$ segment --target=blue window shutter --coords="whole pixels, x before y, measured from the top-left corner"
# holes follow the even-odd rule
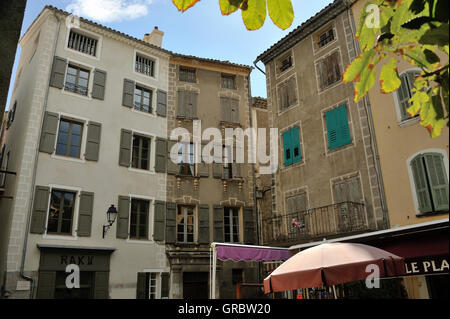
[[[325,114],[326,120],[329,145],[329,150],[333,150],[351,143],[351,139],[349,127],[348,123],[347,108],[345,104],[333,110],[328,112]]]
[[[302,161],[301,149],[300,142],[299,127],[297,126],[290,130],[291,134],[291,149],[293,160],[293,164],[297,163]]]
[[[283,137],[284,153],[284,158],[285,166],[287,166],[292,165],[293,161],[293,155],[291,147],[292,144],[291,133],[290,131],[287,131],[283,133]]]

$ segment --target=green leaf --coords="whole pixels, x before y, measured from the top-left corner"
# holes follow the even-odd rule
[[[219,0],[219,3],[222,15],[229,15],[237,11],[240,7],[244,1],[245,0]]]
[[[450,24],[446,23],[445,24],[441,24],[439,27],[428,30],[424,35],[420,38],[419,43],[424,44],[443,46],[448,46],[449,42],[449,25]]]
[[[374,84],[376,80],[376,73],[374,69],[374,67],[369,66],[369,67],[364,69],[361,73],[360,75],[360,79],[355,85],[355,89],[354,102],[356,103],[364,97],[372,87]]]
[[[424,103],[421,108],[420,117],[420,124],[427,128],[432,138],[435,138],[440,136],[445,125],[445,121],[443,117],[443,110],[440,96],[434,94],[428,103]]]
[[[376,3],[371,2],[367,2],[364,7],[361,14],[359,25],[356,35],[356,39],[359,41],[362,51],[366,51],[367,49],[371,49],[374,45],[376,41],[378,33],[380,30],[380,28],[371,27],[371,28],[367,27],[366,23],[371,17],[372,12],[368,9],[368,5],[373,5]]]
[[[290,27],[294,19],[294,13],[292,4],[290,0],[267,0],[267,4],[269,13],[269,15],[274,23],[274,24],[284,30]]]
[[[424,52],[424,54],[428,63],[433,64],[440,62],[440,58],[432,51],[428,49],[425,49]]]
[[[391,60],[386,64],[383,67],[380,74],[380,81],[381,91],[384,93],[391,93],[397,90],[401,85],[401,81],[398,75],[397,64],[395,59],[391,57]]]
[[[348,83],[354,81],[359,81],[361,72],[366,68],[368,68],[372,60],[375,56],[377,52],[373,49],[371,49],[364,52],[359,56],[349,65],[344,73],[343,78],[343,82]]]
[[[428,62],[427,57],[424,52],[422,48],[418,46],[414,47],[410,47],[405,50],[405,55],[409,58],[411,63],[421,68],[425,68],[426,69],[430,68],[431,64],[431,63]]]
[[[245,25],[248,30],[256,30],[262,27],[265,21],[267,13],[266,4],[266,0],[247,0],[247,5],[244,9],[244,6],[241,7],[242,15],[243,20]]]
[[[401,26],[411,18],[411,13],[409,10],[409,8],[412,2],[406,0],[402,0],[400,5],[395,11],[391,24],[391,33],[396,34],[400,32],[401,28]]]
[[[426,92],[422,91],[417,91],[412,97],[410,101],[412,103],[411,107],[408,108],[407,111],[411,116],[412,117],[416,116],[419,112],[422,106],[423,105],[429,102],[430,99],[428,94]]]
[[[199,0],[172,0],[172,1],[179,11],[185,12],[188,9],[195,5]]]

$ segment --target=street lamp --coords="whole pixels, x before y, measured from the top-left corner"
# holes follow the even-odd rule
[[[105,238],[105,235],[106,233],[116,220],[117,214],[118,213],[114,205],[111,205],[107,212],[107,217],[108,223],[107,225],[103,225],[103,238]]]

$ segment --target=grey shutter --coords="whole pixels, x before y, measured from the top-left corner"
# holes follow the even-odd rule
[[[181,90],[179,90],[177,95],[178,97],[178,108],[177,117],[180,118],[185,118],[187,117],[186,102],[187,97],[186,96],[186,92]]]
[[[348,186],[346,182],[339,182],[341,183],[336,183],[334,186],[336,198],[335,199],[335,203],[340,203],[347,202],[348,200]]]
[[[296,212],[295,199],[294,197],[289,197],[291,198],[287,198],[286,203],[286,213],[288,214],[292,214]]]
[[[177,210],[176,212],[177,207],[175,203],[167,203],[166,206],[166,221],[165,236],[165,240],[166,244],[174,244],[176,241],[176,226],[177,228],[176,222]]]
[[[295,197],[295,208],[297,212],[304,212],[307,210],[307,206],[306,193],[302,193],[304,194],[300,194]]]
[[[243,215],[244,231],[244,240],[245,244],[247,244],[251,245],[256,244],[255,222],[254,209],[253,207],[244,207]]]
[[[136,294],[136,299],[146,299],[147,293],[147,273],[138,273],[137,275]]]
[[[88,127],[87,140],[85,156],[85,159],[89,161],[98,161],[99,159],[99,152],[101,136],[101,129],[102,125],[100,123],[90,122],[89,121]]]
[[[106,78],[107,73],[106,72],[101,70],[95,69],[94,74],[93,81],[93,85],[92,98],[98,99],[100,100],[104,100],[105,96]]]
[[[449,190],[447,178],[446,173],[444,166],[443,157],[441,154],[424,154],[426,168],[428,173],[428,178],[431,189],[431,195],[434,205],[435,211],[448,211],[449,207]]]
[[[160,90],[158,90],[157,93],[157,106],[156,111],[157,115],[164,117],[167,117],[167,92]]]
[[[49,203],[50,190],[49,187],[36,186],[35,191],[32,218],[31,222],[30,233],[37,234],[42,234],[45,232],[48,207]]]
[[[94,299],[109,299],[109,272],[101,271],[96,271],[94,281],[95,279],[94,286]]]
[[[362,200],[360,189],[359,178],[355,177],[348,181],[349,195],[349,200],[352,202],[357,203],[361,203],[361,198]]]
[[[209,244],[210,242],[210,234],[209,229],[210,231],[209,222],[209,213],[210,209],[209,205],[199,205],[199,210],[198,217],[199,221],[198,226],[199,231],[198,236],[198,240],[199,244]]]
[[[188,118],[191,119],[195,119],[199,116],[197,116],[198,102],[198,94],[194,92],[189,92],[189,107],[188,105],[189,114]]]
[[[160,173],[165,173],[166,171],[167,155],[168,154],[167,149],[167,142],[165,139],[157,138],[156,140],[156,144],[155,165],[155,172]]]
[[[295,77],[291,77],[287,84],[288,103],[289,106],[296,104],[297,100],[296,88],[296,84]]]
[[[58,128],[59,115],[55,113],[46,112],[44,116],[44,121],[42,129],[40,142],[40,146],[39,150],[42,152],[51,154],[54,152],[56,137],[57,132]]]
[[[130,202],[130,198],[126,196],[119,196],[118,203],[118,210],[116,236],[117,238],[126,239],[127,239],[129,234],[128,232],[129,220]]]
[[[173,146],[177,144],[177,142],[168,140],[167,157],[167,173],[173,175],[177,175],[179,172],[179,165],[173,162],[171,159],[170,153]]]
[[[239,114],[239,100],[235,99],[231,99],[230,101],[231,109],[231,122],[234,123],[240,123]]]
[[[242,178],[242,174],[241,170],[242,168],[242,164],[238,163],[233,163],[232,166],[232,172],[233,176],[231,177],[239,179]]]
[[[93,210],[94,197],[94,193],[86,192],[81,192],[80,197],[78,224],[77,235],[81,237],[87,237],[91,236],[91,230]]]
[[[67,66],[67,60],[63,58],[56,56],[55,56],[52,67],[52,70],[50,82],[50,86],[60,89],[62,89],[64,86],[65,75]]]
[[[432,208],[430,195],[428,190],[427,179],[425,172],[423,161],[423,157],[420,155],[415,158],[411,163],[411,167],[413,175],[419,207],[420,213],[425,213],[432,212]]]
[[[216,242],[224,242],[224,206],[214,205],[213,210],[213,241]]]
[[[170,287],[170,274],[168,273],[162,273],[161,276],[161,299],[169,299]]]
[[[220,98],[221,104],[221,121],[224,122],[231,122],[231,100],[230,98],[222,97]]]
[[[54,299],[55,295],[56,273],[56,271],[40,271],[39,274],[38,280],[37,299]]]
[[[223,164],[215,163],[213,163],[213,177],[217,179],[222,179],[223,177]]]
[[[209,164],[206,163],[202,161],[202,162],[198,164],[198,173],[200,177],[209,177]]]
[[[280,110],[281,110],[285,109],[288,105],[287,94],[287,88],[286,83],[282,83],[284,84],[281,84],[278,91],[280,104]]]
[[[220,145],[214,144],[214,148],[213,163],[212,162],[213,168],[213,177],[217,179],[222,179],[224,174],[223,165],[223,157],[224,159],[223,149],[222,145]],[[216,150],[222,150],[222,151],[219,155],[218,151],[216,154]]]
[[[122,105],[127,107],[132,108],[134,104],[134,99],[135,83],[134,81],[126,79],[124,79],[123,92],[123,98]]]
[[[154,206],[154,214],[153,235],[153,240],[156,241],[164,241],[165,237],[165,227],[166,207],[166,203],[161,201],[155,201]]]
[[[120,144],[119,165],[122,166],[129,167],[130,165],[131,158],[132,136],[132,132],[129,130],[122,129],[121,132]]]

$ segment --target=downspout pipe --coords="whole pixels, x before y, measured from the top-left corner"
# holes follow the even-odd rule
[[[32,211],[34,199],[34,190],[36,182],[37,169],[39,157],[39,142],[41,138],[42,133],[42,129],[44,122],[44,115],[47,109],[49,93],[50,89],[51,71],[50,70],[49,75],[48,84],[45,97],[42,115],[41,124],[41,129],[39,133],[38,143],[36,147],[36,152],[34,165],[33,172],[32,183],[30,191],[30,202],[28,215],[27,222],[24,239],[20,272],[20,276],[31,283],[30,292],[30,299],[32,299],[34,290],[35,283],[35,279],[31,276],[26,275],[24,271],[27,250],[28,238],[30,227],[32,215]],[[52,62],[56,54],[57,42],[59,38],[60,31],[61,25],[61,20],[54,11],[53,14],[58,22],[56,37],[55,39],[53,53]]]

